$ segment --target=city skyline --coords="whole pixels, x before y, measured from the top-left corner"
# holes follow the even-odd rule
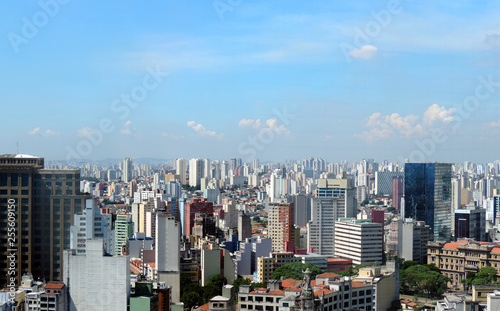
[[[331,161],[363,159],[368,155],[378,160],[424,162],[493,162],[500,149],[493,143],[500,126],[499,76],[500,30],[497,21],[500,5],[496,1],[448,3],[442,1],[427,3],[412,1],[362,1],[354,3],[235,1],[220,0],[194,5],[182,2],[137,4],[78,2],[50,0],[30,4],[16,3],[2,4],[0,12],[3,38],[0,42],[3,96],[9,110],[0,128],[5,133],[0,154],[20,152],[43,157],[49,160],[153,157],[166,159],[206,157],[211,159],[240,158],[249,163],[254,157],[267,161],[308,158],[312,155]]]

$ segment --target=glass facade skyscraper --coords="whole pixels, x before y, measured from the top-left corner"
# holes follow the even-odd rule
[[[451,164],[447,163],[405,163],[404,202],[405,202],[404,211],[404,218],[412,218],[417,221],[423,221],[430,226],[435,241],[447,241],[451,240],[452,203],[451,198],[451,181],[452,173]]]

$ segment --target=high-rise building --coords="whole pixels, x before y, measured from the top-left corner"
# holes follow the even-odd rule
[[[115,243],[115,248],[114,255],[123,255],[122,252],[123,246],[127,244],[128,239],[133,237],[133,228],[132,215],[130,214],[121,213],[116,215],[115,228],[114,226],[115,238],[114,245]]]
[[[180,180],[182,184],[187,184],[186,175],[187,169],[186,164],[186,160],[182,158],[175,160],[176,174],[180,176]]]
[[[69,311],[84,310],[126,310],[130,293],[130,258],[127,256],[110,256],[104,251],[103,244],[103,240],[98,239],[87,240],[85,254],[77,254],[75,250],[68,249],[64,251],[64,271],[63,280],[69,291]]]
[[[351,259],[353,264],[377,263],[382,263],[383,257],[383,236],[382,225],[378,223],[366,222],[350,218],[345,218],[335,223],[335,255],[345,259]]]
[[[477,241],[486,241],[486,210],[478,206],[473,203],[467,205],[465,209],[456,209],[454,212],[454,234],[455,240],[466,238],[471,238]]]
[[[432,237],[429,225],[427,225],[422,221],[414,221],[410,218],[398,221],[398,257],[403,258],[408,261],[415,261],[424,264],[427,262],[427,243],[432,240]]]
[[[122,168],[123,172],[122,176],[123,176],[122,180],[125,182],[130,182],[132,179],[132,160],[129,158],[125,158],[123,162]]]
[[[203,161],[200,159],[191,159],[189,162],[189,185],[193,187],[201,186],[200,185],[200,183],[203,171]]]
[[[294,242],[294,207],[293,203],[270,203],[268,206],[268,235],[272,240],[272,248],[274,252],[280,252],[285,250],[285,242]]]
[[[392,187],[392,202],[391,206],[395,208],[398,212],[400,209],[401,205],[401,201],[403,197],[403,177],[401,176],[394,176],[392,182],[393,182]]]
[[[430,226],[435,241],[447,241],[451,240],[451,229],[452,217],[451,210],[452,206],[451,183],[452,171],[451,164],[443,163],[405,163],[404,200],[404,218],[411,218],[417,221],[423,221]]]
[[[70,249],[75,249],[77,254],[85,254],[86,242],[89,239],[102,239],[104,244],[104,248],[107,254],[115,254],[114,232],[112,229],[112,214],[101,214],[98,205],[95,204],[93,199],[86,200],[85,208],[82,212],[82,214],[74,214],[74,224],[70,229]]]
[[[206,201],[205,199],[192,199],[189,201],[185,202],[184,223],[183,227],[184,235],[188,236],[193,234],[193,228],[195,221],[195,217],[197,213],[200,213],[213,216],[213,202]]]
[[[172,302],[180,302],[180,228],[174,217],[164,214],[156,214],[155,253],[155,258],[156,268],[158,275],[158,281],[167,283],[172,289]]]
[[[308,251],[317,254],[330,256],[334,256],[335,250],[335,240],[334,235],[335,221],[340,218],[349,217],[355,217],[357,212],[356,189],[354,185],[354,179],[320,179],[318,182],[318,187],[316,191],[316,197],[312,198],[311,215],[311,221],[307,224],[308,230],[307,238]]]
[[[393,195],[393,178],[396,177],[403,177],[403,173],[401,172],[396,172],[388,171],[380,172],[376,171],[374,175],[375,175],[375,194],[379,196],[384,195]]]
[[[44,169],[44,159],[27,155],[17,154],[0,155],[0,211],[5,217],[0,217],[0,232],[3,236],[0,240],[0,285],[6,285],[9,269],[15,262],[15,272],[16,284],[20,284],[22,275],[26,273],[32,273],[35,278],[41,278],[47,281],[61,280],[62,274],[62,253],[65,248],[69,248],[70,242],[70,227],[73,223],[73,215],[80,212],[84,206],[87,195],[80,195],[80,170],[76,169],[72,170]],[[12,240],[6,239],[14,232],[15,243],[11,244]],[[15,257],[9,257],[14,249]]]

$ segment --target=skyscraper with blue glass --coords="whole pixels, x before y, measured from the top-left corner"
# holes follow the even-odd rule
[[[447,241],[451,240],[452,205],[451,196],[451,181],[452,173],[451,164],[447,163],[405,163],[405,170],[404,193],[404,218],[412,218],[417,221],[423,221],[430,226],[435,241]]]

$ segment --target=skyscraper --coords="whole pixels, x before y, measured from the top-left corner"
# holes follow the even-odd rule
[[[403,218],[411,218],[417,221],[423,221],[430,226],[435,241],[448,241],[451,239],[452,205],[451,181],[452,173],[451,164],[445,163],[406,163],[405,166],[404,199],[405,205]]]
[[[187,172],[186,165],[186,160],[182,158],[175,160],[176,174],[180,176],[180,180],[182,184],[186,184],[187,183],[186,178],[186,170]]]
[[[403,196],[403,177],[401,176],[394,176],[392,182],[393,182],[392,187],[392,202],[391,206],[395,208],[396,210],[400,210],[401,204],[401,200]]]
[[[129,158],[125,158],[123,162],[122,169],[123,167],[123,173],[122,180],[125,182],[130,182],[132,179],[132,160]]]
[[[201,186],[200,185],[200,181],[202,176],[203,166],[203,161],[200,159],[191,159],[189,162],[189,185],[193,187]]]
[[[293,203],[270,203],[268,209],[269,209],[268,220],[268,224],[269,236],[272,240],[272,248],[274,252],[280,252],[285,251],[285,242],[294,241],[293,235],[294,229],[294,207]]]
[[[20,285],[21,277],[24,273],[32,273],[35,278],[43,278],[47,281],[60,280],[62,276],[62,266],[63,250],[70,247],[70,227],[73,223],[73,215],[81,211],[88,196],[79,194],[80,176],[80,170],[62,170],[44,169],[44,159],[32,156],[19,154],[15,155],[8,154],[0,156],[0,211],[5,217],[0,217],[0,257],[0,285],[6,285],[11,259],[15,264],[16,285]],[[14,233],[14,245],[7,238],[7,232]],[[10,212],[14,213],[14,221],[6,216]],[[14,257],[8,258],[12,253],[16,253]]]
[[[308,251],[321,255],[334,256],[335,252],[335,239],[334,235],[335,221],[340,218],[349,217],[355,217],[357,212],[356,189],[354,185],[354,179],[320,179],[318,182],[318,187],[316,191],[316,197],[313,198],[311,209],[311,220],[308,224]]]

